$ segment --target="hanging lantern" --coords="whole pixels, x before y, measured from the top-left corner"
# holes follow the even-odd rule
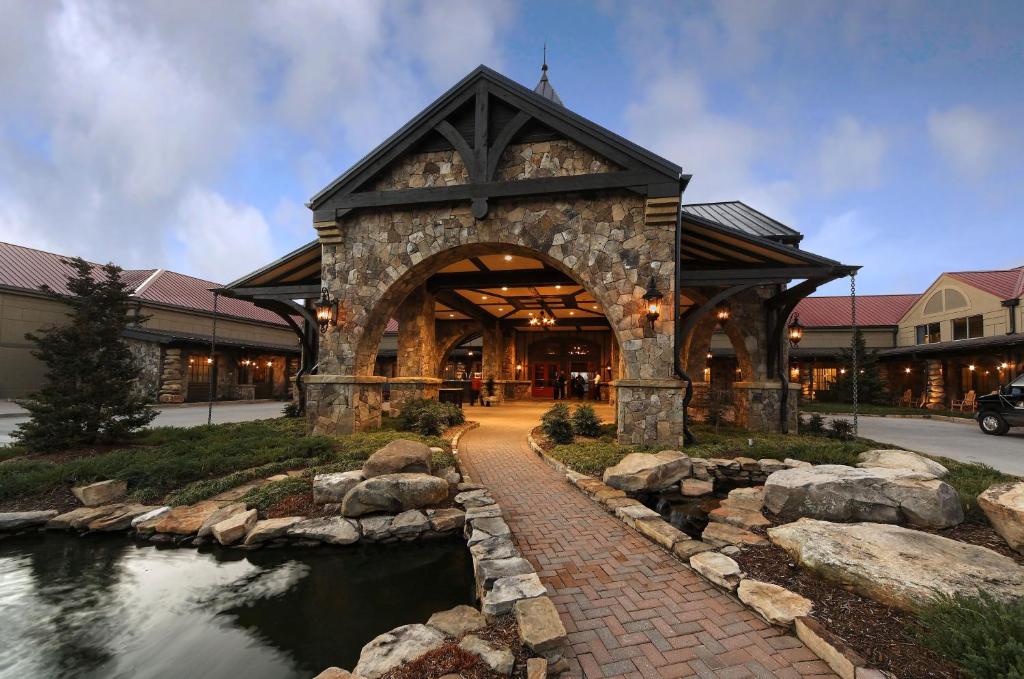
[[[716,318],[719,323],[723,323],[730,318],[730,308],[726,305],[722,304],[717,307],[716,312]]]
[[[664,295],[657,289],[655,277],[651,276],[645,293],[643,297],[647,305],[646,318],[653,331],[655,323],[660,316],[660,308]]]
[[[338,304],[337,300],[332,298],[326,287],[322,287],[321,292],[321,296],[315,306],[317,320],[321,334],[325,334],[329,326],[337,324],[337,314]]]
[[[802,339],[804,327],[799,320],[799,314],[795,314],[792,321],[788,326],[788,337],[792,347],[796,347]]]

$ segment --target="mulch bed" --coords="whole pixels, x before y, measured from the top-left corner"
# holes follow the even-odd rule
[[[81,503],[75,498],[71,491],[71,487],[67,485],[61,485],[44,494],[18,498],[11,498],[0,502],[0,512],[11,512],[45,510],[55,510],[62,513],[81,507]]]
[[[773,583],[804,596],[814,602],[813,616],[819,620],[832,632],[840,637],[874,666],[892,672],[902,679],[958,679],[965,676],[958,667],[917,643],[913,635],[918,623],[914,616],[860,596],[843,588],[824,581],[798,567],[785,551],[774,545],[747,547],[734,558],[748,576],[757,580]]]
[[[314,504],[312,491],[309,492],[287,496],[266,510],[265,515],[259,518],[276,518],[298,516],[323,516],[322,507]]]
[[[413,661],[384,674],[381,679],[437,679],[449,674],[461,675],[465,679],[506,679],[505,675],[501,675],[491,670],[479,657],[460,648],[457,641],[451,640]],[[519,679],[526,679],[526,662],[530,655],[526,648],[521,645],[514,616],[508,615],[499,618],[493,623],[482,629],[471,633],[490,643],[512,649],[516,658],[514,667],[510,676]]]

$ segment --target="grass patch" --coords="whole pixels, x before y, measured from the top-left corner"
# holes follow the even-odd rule
[[[921,643],[961,666],[968,675],[977,679],[1024,679],[1024,599],[1009,603],[999,601],[983,592],[979,597],[941,597],[918,613],[922,628],[919,634]]]
[[[963,463],[947,458],[937,457],[936,460],[949,469],[949,474],[943,479],[958,491],[966,517],[982,522],[987,523],[987,519],[984,513],[977,504],[977,496],[992,485],[1020,480],[1017,477],[1003,473],[987,465],[978,463]]]
[[[893,416],[908,415],[926,418],[937,415],[970,419],[974,419],[974,413],[949,410],[927,410],[918,408],[863,404],[858,404],[858,413],[862,415],[883,416]],[[813,412],[825,414],[853,414],[853,404],[813,401],[811,402],[801,402],[799,408],[800,412]]]
[[[441,438],[391,430],[336,437],[304,435],[304,420],[293,418],[182,428],[165,427],[145,431],[133,439],[133,447],[90,456],[59,461],[38,457],[23,460],[15,459],[0,464],[0,501],[42,495],[62,485],[77,485],[105,479],[122,479],[128,482],[129,493],[136,501],[151,502],[166,497],[171,504],[190,504],[250,481],[287,470],[305,467],[315,470],[345,471],[360,468],[368,456],[394,439],[403,438],[421,441],[444,451],[434,455],[434,466],[442,467],[456,464],[449,445]]]
[[[271,482],[259,488],[252,489],[239,500],[251,508],[257,509],[261,514],[290,496],[307,494],[312,492],[312,479],[301,477],[289,477],[289,478]]]
[[[0,445],[0,461],[2,461],[26,455],[29,453],[28,449],[23,446],[16,444],[9,444],[7,445]]]

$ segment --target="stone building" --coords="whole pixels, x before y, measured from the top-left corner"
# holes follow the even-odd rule
[[[213,359],[210,354],[214,328],[214,283],[162,269],[125,270],[122,277],[132,290],[135,316],[141,319],[123,333],[142,371],[136,389],[154,402],[171,403],[208,400],[212,375],[216,382],[216,400],[284,398],[290,397],[290,378],[298,369],[300,351],[294,333],[278,315],[245,301],[222,297],[218,300],[216,319],[217,348]],[[21,398],[40,387],[44,378],[44,366],[31,355],[31,345],[24,336],[66,321],[67,308],[59,296],[67,293],[66,282],[70,270],[64,256],[0,242],[0,399]],[[40,291],[44,284],[57,294]]]
[[[469,364],[467,341],[480,339],[479,373],[495,381],[497,398],[546,398],[559,373],[576,373],[590,382],[599,374],[614,405],[620,441],[676,446],[684,444],[686,411],[695,375],[702,375],[713,330],[721,324],[743,370],[743,379],[733,383],[741,425],[775,431],[794,427],[797,386],[788,384],[784,322],[798,301],[822,284],[856,269],[799,249],[800,234],[747,207],[735,210],[680,205],[689,177],[678,166],[571,112],[561,103],[545,75],[532,92],[482,65],[309,201],[317,240],[229,285],[224,293],[304,315],[300,334],[307,359],[302,368],[308,422],[315,432],[350,432],[378,427],[386,392],[395,406],[412,397],[439,398],[448,366]],[[388,324],[397,322],[393,360],[380,361]]]

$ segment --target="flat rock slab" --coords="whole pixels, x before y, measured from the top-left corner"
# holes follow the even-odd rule
[[[257,544],[285,536],[292,527],[304,519],[301,517],[280,517],[258,521],[246,537],[244,544],[249,545]]]
[[[332,516],[302,520],[288,528],[287,535],[298,539],[315,540],[329,544],[344,545],[352,544],[360,540],[360,531],[358,522],[338,516]]]
[[[994,485],[978,496],[978,503],[995,529],[1014,550],[1024,553],[1024,481]]]
[[[692,556],[689,561],[691,568],[712,582],[730,591],[736,589],[742,576],[742,572],[737,562],[729,557],[717,552],[707,551]]]
[[[655,520],[653,519],[661,520],[661,515],[657,512],[641,504],[629,505],[615,509],[615,515],[627,525],[635,528],[638,521]]]
[[[127,482],[123,480],[106,480],[96,483],[72,488],[72,494],[84,505],[88,507],[94,507],[111,503],[125,496],[127,492]]]
[[[673,554],[685,561],[688,562],[691,557],[697,554],[709,551],[714,551],[716,547],[700,540],[690,539],[677,541],[672,548]]]
[[[741,488],[737,488],[730,491],[726,499],[722,504],[731,508],[756,512],[761,512],[764,504],[764,486],[756,486],[758,487]]]
[[[658,490],[672,486],[691,473],[691,459],[680,451],[667,450],[655,454],[645,453],[632,453],[626,456],[616,465],[605,470],[603,477],[604,483],[611,487],[630,492]]]
[[[566,630],[554,605],[550,598],[546,596],[540,596],[535,598],[522,600],[515,603],[513,608],[519,631],[520,640],[529,648],[539,654],[559,648],[568,642]]]
[[[737,591],[737,596],[744,603],[752,608],[769,623],[785,627],[791,626],[796,618],[809,615],[813,607],[813,603],[808,599],[777,585],[746,578],[740,582]]]
[[[348,492],[365,479],[362,470],[349,471],[315,475],[313,483],[313,500],[316,505],[341,503]]]
[[[375,516],[363,518],[359,520],[360,530],[364,538],[373,541],[382,541],[393,537],[391,526],[394,518],[393,516]]]
[[[98,507],[80,507],[54,517],[47,522],[46,528],[58,530],[85,530],[91,522],[118,512],[123,505],[114,504]]]
[[[741,528],[724,523],[712,522],[707,525],[701,536],[703,541],[717,547],[732,545],[740,546],[747,545],[762,545],[768,542],[764,537]]]
[[[197,532],[197,537],[204,537],[211,534],[213,526],[224,521],[232,516],[246,512],[247,508],[246,503],[236,502],[232,502],[221,507],[211,514],[203,523]]]
[[[197,504],[173,508],[159,519],[153,527],[155,532],[182,535],[195,535],[209,517],[215,513],[220,507],[220,503],[213,501],[204,501]]]
[[[475,566],[475,574],[478,584],[485,590],[490,590],[497,579],[515,575],[527,575],[534,572],[532,565],[523,557],[509,557],[507,558],[487,559],[478,561]]]
[[[430,529],[430,522],[425,513],[418,510],[408,510],[395,516],[391,525],[392,533],[400,539],[405,539],[409,540],[414,539],[424,532]]]
[[[137,518],[160,508],[145,505],[134,504],[130,505],[120,505],[120,509],[87,523],[87,527],[89,531],[105,532],[123,531],[132,527],[132,522]]]
[[[482,541],[471,546],[470,551],[472,556],[475,561],[516,557],[521,556],[509,537],[494,537]]]
[[[376,637],[362,648],[358,662],[352,673],[367,679],[377,679],[391,670],[413,660],[442,645],[446,638],[442,632],[430,626],[421,624],[412,624],[399,627]]]
[[[468,513],[455,508],[446,508],[444,509],[428,509],[426,513],[430,526],[435,532],[444,533],[462,529],[468,517]]]
[[[436,628],[452,638],[459,639],[469,633],[487,626],[486,616],[474,607],[465,605],[460,605],[451,609],[435,613],[429,618],[427,625]]]
[[[486,616],[499,616],[511,612],[516,601],[546,595],[546,590],[536,573],[499,578],[494,582],[491,590],[485,594],[481,609]]]
[[[936,594],[969,595],[984,591],[999,599],[1008,600],[1024,596],[1024,568],[1011,559],[985,548],[956,541],[932,534],[891,525],[870,523],[839,524],[809,519],[769,529],[771,540],[782,548],[803,567],[830,581],[851,589],[866,597],[905,610],[912,610],[930,601]]]
[[[680,485],[680,491],[683,496],[688,497],[699,497],[710,494],[714,492],[714,482],[709,480],[703,480],[692,478],[686,478],[681,480]]]
[[[855,466],[862,468],[885,468],[897,470],[903,470],[930,474],[938,478],[944,478],[948,473],[948,469],[937,462],[914,452],[895,449],[878,449],[861,452],[858,456],[859,463]]]
[[[802,517],[833,521],[867,521],[879,523],[902,523],[931,528],[946,528],[962,523],[964,516],[959,496],[950,485],[927,473],[883,468],[864,469],[838,465],[820,465],[809,468],[790,469],[773,473],[765,483],[765,510],[788,522]]]
[[[244,539],[255,528],[258,518],[256,509],[252,509],[233,514],[212,526],[211,533],[218,543],[225,546],[234,544]]]
[[[691,539],[687,535],[664,520],[652,520],[637,521],[635,525],[636,530],[657,544],[667,549],[671,550],[677,542]]]
[[[397,473],[376,476],[361,482],[352,488],[345,497],[342,506],[342,514],[350,518],[374,512],[398,513],[409,509],[417,509],[440,503],[448,497],[448,485],[446,481],[437,477],[422,473]]]
[[[397,439],[389,443],[371,455],[364,464],[362,471],[366,479],[384,475],[403,473],[413,473],[432,474],[431,461],[432,454],[429,447],[420,442],[404,439]]]
[[[58,514],[56,510],[46,510],[44,511],[10,512],[0,513],[0,531],[9,531],[20,530],[44,525]]]
[[[489,668],[497,674],[507,676],[511,673],[516,659],[510,650],[490,643],[473,635],[469,635],[461,640],[459,646],[464,650],[480,657]]]
[[[708,517],[711,522],[723,523],[746,530],[756,528],[766,528],[772,523],[759,512],[736,508],[730,505],[720,506],[709,512]]]

